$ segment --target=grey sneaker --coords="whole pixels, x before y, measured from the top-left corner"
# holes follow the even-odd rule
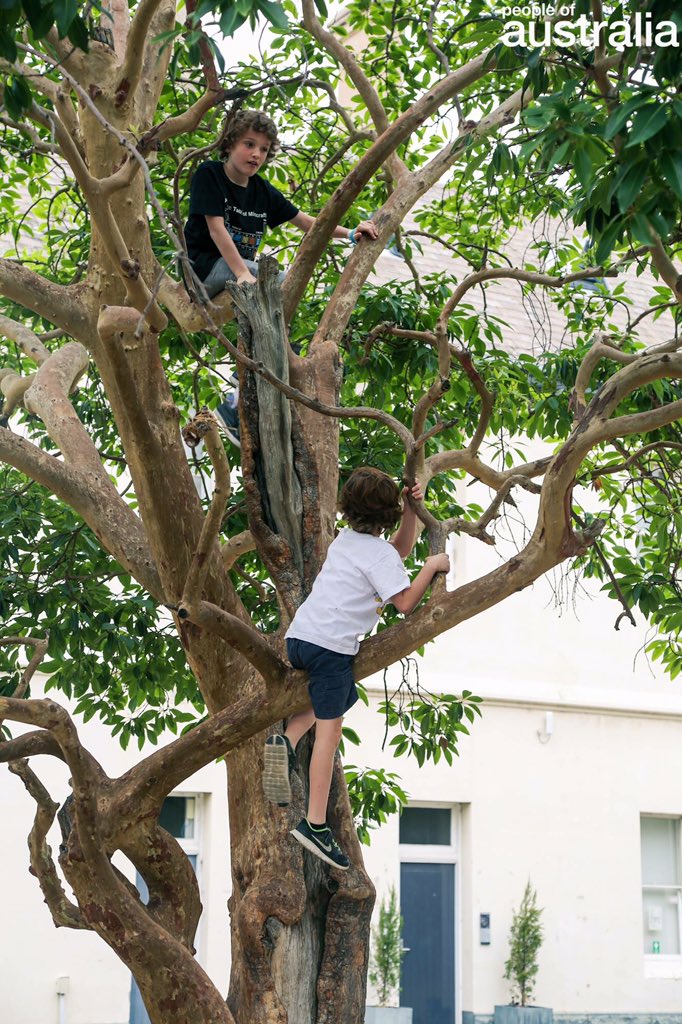
[[[303,846],[316,856],[331,866],[341,870],[348,870],[350,863],[349,859],[339,847],[329,827],[318,830],[312,829],[305,817],[291,832],[292,836]]]
[[[265,742],[264,755],[263,790],[266,798],[282,807],[288,806],[291,801],[291,776],[296,767],[296,755],[287,736],[276,734],[269,737]]]

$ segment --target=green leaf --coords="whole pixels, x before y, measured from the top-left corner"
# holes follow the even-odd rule
[[[360,745],[360,738],[356,732],[351,728],[345,725],[342,729],[342,735],[352,743],[356,745]]]
[[[54,0],[55,21],[57,26],[59,37],[64,38],[67,34],[74,18],[77,14],[77,4],[76,0]]]
[[[220,30],[223,35],[227,37],[231,36],[246,20],[246,16],[241,16],[235,7],[231,6],[226,9],[221,16],[219,23]]]
[[[648,101],[649,95],[645,93],[634,96],[616,109],[610,116],[604,128],[603,135],[605,139],[610,140],[620,133],[629,118],[637,108],[641,106]]]
[[[77,47],[87,53],[89,46],[89,36],[87,27],[81,16],[76,16],[71,23],[67,34],[70,41]]]
[[[615,219],[604,232],[599,240],[596,251],[595,257],[598,264],[602,264],[608,257],[613,249],[619,234],[622,229],[622,221],[619,219]]]
[[[0,26],[0,57],[4,58],[12,64],[17,58],[18,53],[15,41],[11,33],[4,28]]]
[[[631,130],[628,136],[626,148],[640,144],[656,135],[667,123],[666,108],[658,104],[648,104],[636,113]]]
[[[23,7],[27,18],[36,39],[40,39],[44,37],[50,29],[54,23],[55,18],[54,13],[54,8],[52,3],[43,4],[38,0],[24,0]]]
[[[289,19],[280,4],[271,0],[257,0],[257,7],[277,30],[284,31],[289,27]]]
[[[664,153],[659,156],[659,166],[664,178],[679,198],[682,199],[682,152],[676,151],[677,152]]]
[[[592,179],[593,171],[593,165],[588,152],[586,148],[582,146],[576,150],[573,160],[575,172],[580,182],[583,186],[587,186]]]
[[[641,160],[631,166],[616,189],[616,197],[620,211],[623,213],[629,208],[636,197],[640,192],[648,171],[648,165],[647,161]]]
[[[650,225],[646,217],[639,213],[635,213],[631,220],[631,229],[633,237],[639,242],[646,245],[652,244],[653,239]]]
[[[8,112],[13,119],[20,120],[24,112],[30,108],[32,101],[31,91],[23,76],[16,76],[7,80],[4,97]]]

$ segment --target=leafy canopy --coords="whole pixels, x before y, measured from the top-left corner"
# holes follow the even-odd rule
[[[487,53],[491,71],[430,120],[401,147],[400,157],[414,173],[455,136],[460,118],[479,121],[523,85],[534,93],[524,115],[489,136],[470,138],[442,185],[427,196],[394,241],[410,267],[418,264],[428,237],[472,271],[511,264],[508,251],[518,225],[532,225],[532,243],[523,266],[559,277],[592,266],[634,265],[656,237],[675,247],[682,218],[682,75],[674,53],[627,51],[608,103],[584,75],[595,54],[560,47],[547,62],[538,49],[500,44],[500,23],[493,4],[442,2],[433,26],[406,0],[387,4],[354,0],[338,33],[362,29],[366,38],[360,62],[373,79],[386,110],[397,116],[446,72]],[[98,714],[125,743],[155,741],[163,730],[183,728],[205,712],[169,617],[101,548],[95,536],[63,504],[10,468],[0,472],[0,614],[11,634],[48,633],[50,685],[75,698],[85,718]],[[342,78],[338,66],[314,39],[301,35],[292,1],[240,0],[221,4],[202,3],[168,41],[175,49],[157,120],[180,114],[202,94],[205,82],[197,69],[198,19],[215,19],[224,35],[261,11],[271,22],[274,34],[265,61],[249,56],[221,75],[226,88],[238,83],[248,103],[268,110],[282,126],[285,150],[267,176],[303,209],[317,213],[371,143],[374,125],[354,91],[342,111],[334,100]],[[679,481],[682,440],[676,423],[647,438],[658,446],[628,466],[642,444],[638,436],[602,445],[585,461],[575,496],[575,516],[604,520],[600,541],[574,567],[650,621],[655,631],[648,650],[675,677],[682,668],[679,556],[682,528]],[[572,430],[569,400],[578,367],[599,330],[619,337],[627,353],[643,347],[634,314],[624,332],[618,313],[633,308],[627,284],[598,276],[591,290],[563,285],[552,292],[567,324],[561,346],[546,344],[540,328],[519,355],[509,323],[465,297],[448,322],[451,342],[468,353],[495,400],[486,449],[504,468],[527,456],[524,439],[553,446]],[[414,403],[438,374],[436,351],[406,338],[383,336],[368,348],[371,329],[390,321],[406,331],[431,330],[456,281],[445,261],[443,268],[397,283],[372,281],[364,288],[344,335],[341,403],[374,405],[409,423]],[[71,174],[51,148],[49,131],[1,124],[0,166],[5,184],[0,201],[0,233],[9,240],[5,254],[61,283],[78,282],[86,271],[90,244],[88,212]],[[394,753],[450,759],[478,708],[476,698],[438,699],[404,689],[383,707]],[[183,422],[202,404],[215,409],[226,374],[222,351],[200,335],[188,338],[173,325],[161,337],[161,354]],[[51,29],[78,46],[87,47],[85,9],[70,1],[4,6],[0,15],[0,51],[7,61],[32,62],[15,41],[26,26],[31,40],[48,40]],[[163,208],[186,216],[190,175],[220,131],[224,110],[215,108],[196,131],[157,152],[150,172]],[[98,375],[91,369],[76,397],[76,406],[121,493],[136,507],[122,449]],[[341,477],[360,462],[378,464],[400,479],[405,454],[395,435],[367,419],[341,422]],[[430,452],[466,446],[480,419],[480,398],[470,376],[457,368],[436,415],[448,426],[430,440]],[[276,596],[259,557],[251,552],[232,568],[233,581],[256,626],[267,632],[279,625]],[[321,261],[292,327],[292,341],[305,350],[334,287],[346,253],[331,245]],[[349,768],[361,830],[402,802],[397,783]],[[427,497],[433,515],[475,521],[483,511],[455,473],[434,478]],[[660,280],[646,314],[668,334],[677,332],[679,314],[671,289]],[[679,385],[659,382],[635,391],[618,413],[633,413],[679,398]],[[379,174],[366,186],[348,219],[349,225],[381,208],[392,186]],[[7,112],[15,119],[30,102],[28,79],[17,70],[7,73],[4,93]],[[675,4],[605,3],[607,20],[647,10],[681,24]],[[175,251],[156,218],[150,214],[154,249],[161,264],[175,274]],[[230,536],[248,527],[239,473],[224,533]],[[48,451],[54,449],[40,421],[23,411],[13,423]],[[1,649],[2,690],[9,693],[17,676],[20,651]],[[291,260],[297,239],[284,228],[268,238],[283,264]],[[43,334],[53,326],[5,300],[1,309]],[[206,505],[210,494],[210,466],[206,456],[191,456]],[[542,320],[537,288],[521,284],[519,294],[536,324]],[[593,375],[586,397],[593,397],[615,369],[605,361]],[[4,365],[24,371],[26,359],[10,343]],[[106,12],[91,4],[93,16],[106,23]],[[415,550],[415,563],[426,554],[424,539]],[[588,3],[578,0],[576,14],[590,12]],[[54,69],[40,64],[41,75],[56,77]]]

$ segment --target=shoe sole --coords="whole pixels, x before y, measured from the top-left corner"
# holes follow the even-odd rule
[[[291,801],[291,789],[289,777],[288,756],[288,750],[285,742],[282,738],[282,742],[266,743],[264,755],[263,790],[268,800],[283,807],[289,805]]]
[[[340,865],[330,857],[313,842],[294,829],[289,832],[296,840],[300,844],[320,859],[330,865],[330,866],[339,870],[345,871],[349,869],[350,865],[344,866]]]

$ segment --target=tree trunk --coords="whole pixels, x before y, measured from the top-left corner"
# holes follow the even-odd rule
[[[304,849],[288,834],[305,812],[311,740],[307,737],[298,744],[298,768],[293,781],[291,807],[279,808],[264,799],[261,787],[262,745],[265,737],[261,734],[242,746],[229,756],[229,811],[231,835],[233,891],[229,903],[231,917],[232,969],[228,1004],[238,1024],[359,1024],[363,1016],[367,975],[369,924],[376,892],[365,870],[352,819],[342,767],[337,756],[329,808],[329,821],[352,862],[348,873],[331,869]]]

